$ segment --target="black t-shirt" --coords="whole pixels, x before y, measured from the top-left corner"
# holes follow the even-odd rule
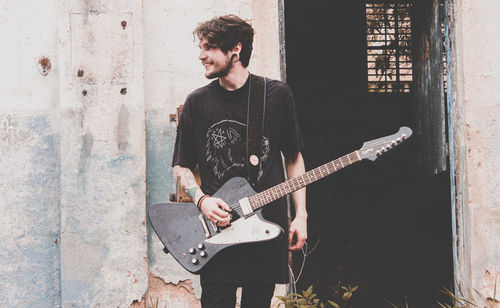
[[[201,188],[205,194],[213,194],[229,179],[236,176],[247,178],[246,134],[247,109],[249,81],[237,90],[229,91],[221,87],[217,79],[209,84],[192,92],[187,98],[180,117],[174,151],[172,166],[178,165],[192,169],[198,164],[202,183]],[[296,118],[293,96],[288,86],[280,81],[267,79],[266,105],[262,152],[260,156],[262,167],[255,190],[259,192],[285,181],[280,153],[287,157],[303,150],[303,142]],[[228,248],[219,253],[204,269],[201,274],[201,280],[221,280],[238,282],[261,281],[287,282],[287,244],[286,235],[275,241],[237,246]],[[288,228],[286,199],[282,198],[262,208],[262,213],[265,219],[278,223],[286,232]]]

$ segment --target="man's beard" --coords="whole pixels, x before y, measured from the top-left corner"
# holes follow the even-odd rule
[[[221,67],[220,66],[217,70],[214,65],[214,71],[205,74],[206,78],[211,79],[215,78],[219,78],[227,76],[228,72],[230,71],[233,66],[232,58],[229,58],[227,62]]]

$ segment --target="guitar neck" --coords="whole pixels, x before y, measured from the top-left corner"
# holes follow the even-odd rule
[[[252,196],[248,199],[253,210],[256,210],[276,200],[304,187],[309,184],[319,180],[335,172],[361,160],[358,151],[355,151],[351,153],[334,160],[309,171],[297,177],[284,182]]]

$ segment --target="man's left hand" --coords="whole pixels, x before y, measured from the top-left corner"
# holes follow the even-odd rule
[[[290,251],[294,251],[302,249],[303,245],[307,239],[307,217],[295,217],[290,226],[288,237],[288,246]],[[294,237],[296,241],[294,243]]]

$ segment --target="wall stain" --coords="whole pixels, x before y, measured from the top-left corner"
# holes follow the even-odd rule
[[[107,165],[109,169],[116,168],[123,168],[125,163],[127,163],[130,161],[135,159],[135,156],[125,154],[127,155],[121,155],[118,157],[109,161]]]
[[[121,151],[126,152],[128,147],[129,132],[128,128],[129,124],[129,112],[125,105],[122,105],[119,112],[118,126],[117,130],[118,138],[118,149]]]
[[[88,160],[92,151],[93,143],[93,138],[91,134],[87,133],[82,136],[82,144],[79,161],[78,166],[78,176],[82,176],[85,172],[88,162]]]

